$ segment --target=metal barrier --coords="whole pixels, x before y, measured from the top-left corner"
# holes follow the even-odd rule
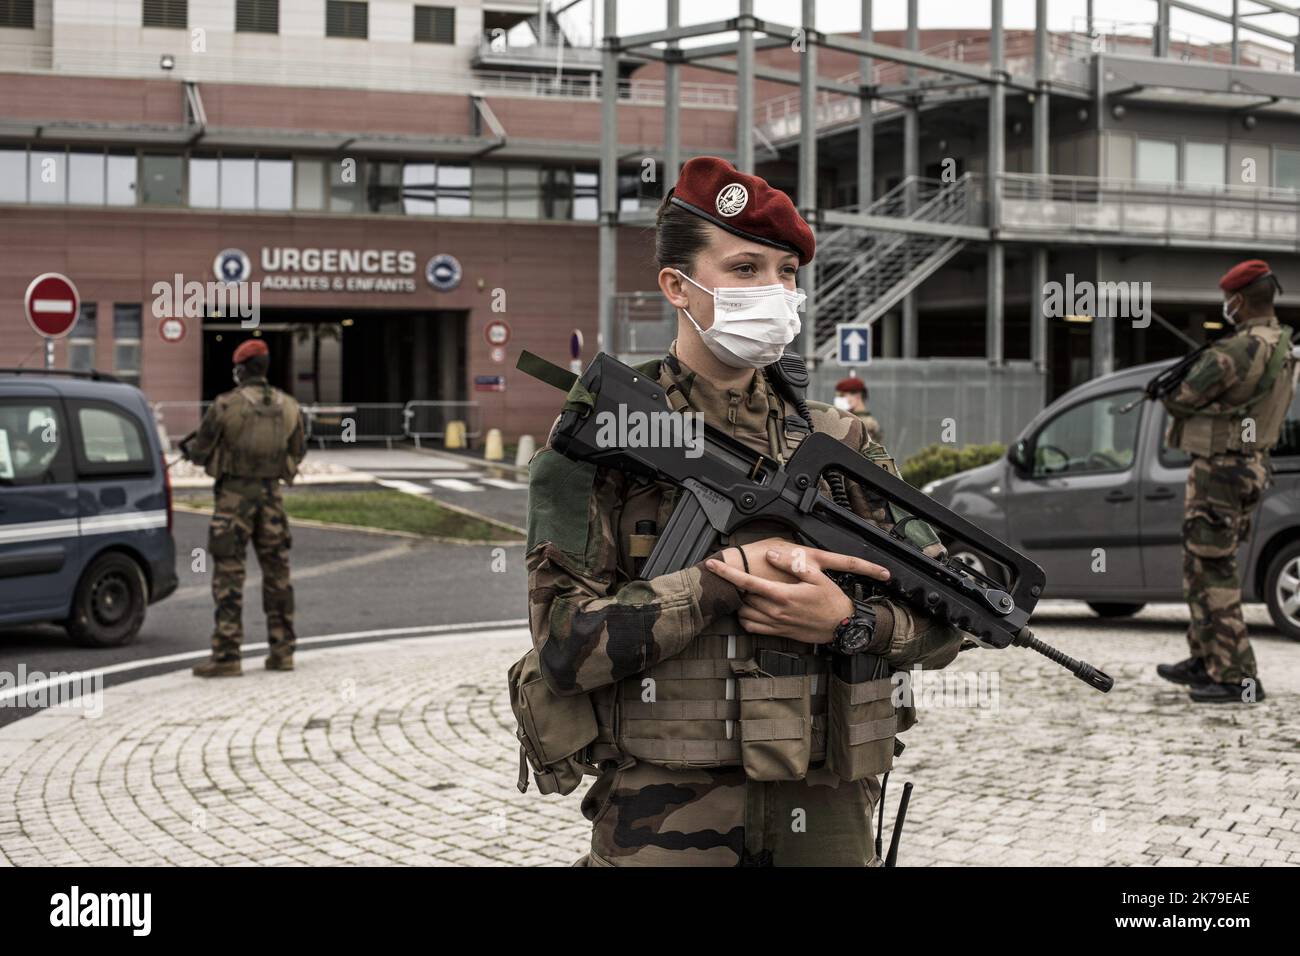
[[[445,436],[448,421],[465,421],[467,439],[476,439],[481,436],[482,430],[478,403],[466,401],[413,400],[406,403],[403,411],[405,434],[414,440],[416,447],[421,447],[421,439],[439,439]]]
[[[400,440],[406,437],[404,407],[401,403],[340,403],[336,404],[302,405],[302,412],[308,424],[308,437],[324,449],[326,442],[363,442],[384,441],[390,449],[394,439]]]
[[[419,448],[422,439],[440,440],[445,436],[447,423],[456,420],[466,422],[466,438],[479,439],[483,433],[477,401],[457,401],[413,400],[405,403],[342,403],[301,405],[306,438],[324,448],[326,443],[383,442],[391,449],[394,440],[412,439]],[[179,440],[197,428],[212,401],[160,401],[150,403],[161,442],[169,452],[174,451]]]

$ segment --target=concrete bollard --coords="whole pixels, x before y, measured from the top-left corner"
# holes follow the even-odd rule
[[[524,468],[528,467],[531,459],[536,452],[535,441],[531,435],[522,435],[519,439],[516,454],[515,463],[517,467]]]
[[[445,448],[449,450],[466,448],[466,425],[464,421],[454,420],[447,423],[445,438]]]
[[[489,430],[486,437],[485,446],[484,457],[486,461],[502,461],[504,458],[504,448],[501,431],[498,429],[494,428]]]

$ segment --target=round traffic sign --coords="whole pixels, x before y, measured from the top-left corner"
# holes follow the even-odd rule
[[[510,339],[512,333],[509,326],[504,320],[492,320],[485,328],[485,336],[489,346],[502,347],[506,345]]]
[[[164,319],[160,322],[159,331],[160,336],[165,342],[172,343],[180,342],[185,337],[186,329],[183,320],[178,317],[170,317]]]
[[[53,339],[64,337],[71,331],[77,320],[80,301],[78,291],[70,279],[58,273],[45,273],[35,278],[28,287],[24,299],[26,316],[31,327],[40,335]]]
[[[503,347],[493,347],[490,352],[490,356],[493,362],[497,363],[501,363],[505,362],[507,356],[506,351]]]
[[[584,343],[584,339],[582,331],[575,328],[571,334],[569,345],[571,359],[576,360],[580,359]]]

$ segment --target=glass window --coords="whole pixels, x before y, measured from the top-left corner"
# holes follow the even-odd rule
[[[140,375],[140,343],[142,324],[142,307],[138,304],[115,304],[113,332],[114,336],[114,360],[113,371],[115,375],[133,384],[138,384]]]
[[[300,159],[295,162],[295,205],[297,209],[312,210],[319,210],[324,208],[325,161],[310,159]]]
[[[1223,185],[1226,179],[1226,147],[1220,143],[1203,143],[1187,142],[1185,149],[1185,167],[1184,182],[1198,184]]]
[[[434,215],[436,211],[437,169],[436,164],[431,162],[405,163],[402,170],[402,201],[403,211],[409,215]]]
[[[1300,150],[1274,149],[1275,159],[1274,184],[1276,188],[1289,189],[1300,191]]]
[[[369,162],[367,185],[367,205],[370,212],[383,213],[400,213],[402,209],[401,195],[402,173],[401,162]]]
[[[447,44],[455,44],[454,30],[455,8],[447,6],[436,6],[414,5],[414,42],[427,42]]]
[[[34,203],[64,203],[66,199],[66,153],[60,152],[32,150],[29,154],[29,202]]]
[[[504,192],[505,188],[505,167],[486,164],[475,164],[473,168],[472,195],[472,215],[476,217],[503,217],[505,212]]]
[[[176,155],[158,155],[144,154],[141,158],[141,200],[144,205],[181,205],[183,201],[182,185],[183,181],[183,157]]]
[[[472,174],[470,166],[439,163],[437,169],[436,211],[439,216],[469,216],[471,212],[471,192]]]
[[[279,0],[236,0],[236,17],[235,28],[237,32],[253,32],[274,34],[278,33],[279,15]]]
[[[639,173],[620,173],[618,177],[618,207],[620,211],[637,211],[640,207],[640,196],[641,186]]]
[[[1142,395],[1140,390],[1130,390],[1099,397],[1071,407],[1060,413],[1038,432],[1033,441],[1033,477],[1040,478],[1068,475],[1124,471],[1132,466],[1141,411],[1137,409],[1121,415],[1116,412],[1130,401]]]
[[[597,221],[599,211],[598,176],[596,172],[575,171],[573,182],[573,219],[584,221]]]
[[[541,168],[533,166],[510,166],[507,171],[506,216],[514,218],[523,218],[536,219],[541,217]]]
[[[81,303],[78,318],[68,338],[68,368],[80,371],[86,371],[94,368],[97,308],[94,303]]]
[[[65,455],[62,421],[55,406],[27,400],[0,401],[0,487],[42,484],[70,480],[73,475],[64,467]]]
[[[187,29],[187,0],[143,0],[143,11],[142,25],[146,27],[159,27],[164,28]]]
[[[257,209],[290,210],[293,205],[293,162],[289,159],[257,159]]]
[[[571,219],[573,212],[573,193],[572,170],[566,167],[547,168],[544,189],[544,207],[543,214],[546,218],[564,220]]]
[[[84,462],[92,466],[112,466],[111,470],[117,470],[123,466],[152,470],[147,444],[137,420],[124,412],[98,405],[80,405],[76,416],[80,434],[80,451]]]
[[[214,157],[192,157],[189,166],[189,206],[196,208],[216,208],[220,205],[219,198],[219,160]]]
[[[88,205],[100,205],[104,204],[105,188],[105,158],[102,152],[74,152],[69,153],[68,162],[68,203]]]
[[[1178,153],[1177,144],[1171,141],[1144,139],[1139,139],[1137,146],[1137,180],[1150,182],[1173,183],[1178,182]]]
[[[326,36],[360,39],[366,39],[368,35],[368,3],[355,0],[326,0]]]
[[[253,158],[235,158],[222,156],[220,160],[220,184],[221,206],[226,209],[251,209],[255,207],[256,169]]]
[[[26,170],[27,162],[26,151],[21,149],[1,149],[0,154],[0,202],[23,203],[27,200]]]
[[[34,29],[34,0],[0,0],[0,27]]]
[[[107,205],[135,206],[137,201],[137,164],[136,155],[132,154],[109,154],[107,158]]]
[[[361,199],[360,167],[354,161],[339,161],[330,162],[330,210],[337,212],[352,212],[360,209]]]

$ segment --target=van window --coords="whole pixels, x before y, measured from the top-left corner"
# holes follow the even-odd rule
[[[79,466],[81,471],[93,474],[152,472],[153,467],[149,452],[149,446],[139,422],[123,410],[102,403],[76,402],[76,418],[80,433]]]
[[[1070,407],[1051,419],[1034,437],[1032,476],[1038,478],[1123,471],[1132,467],[1142,407],[1137,407],[1125,414],[1118,414],[1118,410],[1142,393],[1135,389],[1101,396]]]
[[[0,487],[35,485],[70,481],[72,477],[67,461],[65,432],[61,415],[56,406],[44,400],[20,400],[0,401]]]

